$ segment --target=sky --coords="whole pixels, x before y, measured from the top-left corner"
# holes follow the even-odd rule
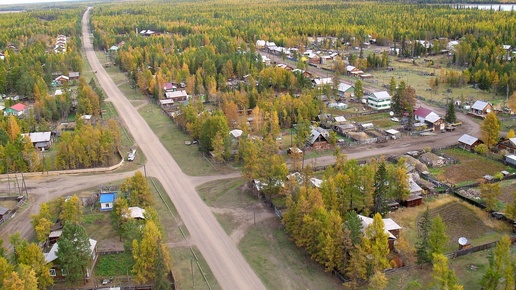
[[[36,3],[40,3],[57,2],[64,2],[69,0],[0,0],[0,5],[10,5],[19,4]]]

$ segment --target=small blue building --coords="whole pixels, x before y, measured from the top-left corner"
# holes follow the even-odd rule
[[[109,193],[100,193],[100,210],[103,211],[109,211],[113,209],[114,202],[116,198],[116,192],[111,192]]]

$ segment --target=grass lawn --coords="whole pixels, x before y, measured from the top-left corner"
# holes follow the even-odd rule
[[[183,225],[181,219],[174,205],[158,180],[154,178],[148,178],[149,185],[151,188],[155,202],[154,208],[156,209],[165,233],[165,239],[171,241],[180,241],[185,239],[178,228],[179,225]],[[188,238],[188,233],[186,227],[182,226],[183,231]]]
[[[309,256],[305,255],[304,251],[296,247],[293,242],[289,240],[280,221],[276,218],[270,218],[259,223],[250,229],[238,246],[240,250],[250,265],[260,278],[267,289],[338,289],[340,284],[340,280],[334,276],[325,272],[323,268],[311,260]]]
[[[188,146],[184,144],[184,140],[193,140],[190,136],[179,129],[162,111],[157,105],[152,103],[144,106],[139,109],[139,112],[149,125],[165,147],[170,153],[181,168],[183,172],[189,175],[195,176],[210,175],[229,171],[230,170],[227,166],[212,165],[205,160],[199,150],[197,145]]]
[[[509,227],[506,223],[491,218],[488,213],[465,202],[451,195],[444,194],[425,198],[423,206],[408,208],[401,208],[397,211],[389,213],[389,216],[400,225],[407,234],[407,238],[412,245],[415,245],[417,241],[417,234],[416,221],[426,209],[428,205],[430,212],[430,216],[435,217],[438,213],[446,225],[446,231],[449,238],[448,244],[446,252],[450,252],[458,250],[458,238],[463,236],[470,240],[473,246],[474,246],[498,240],[504,234],[511,234]]]
[[[481,178],[487,174],[493,175],[503,170],[508,170],[508,167],[499,162],[487,158],[480,155],[463,150],[459,148],[453,148],[451,149],[444,149],[442,152],[454,158],[459,160],[459,163],[442,168],[436,177],[443,181],[447,181],[453,184],[458,184],[473,181],[473,182]]]
[[[127,275],[131,270],[134,264],[133,260],[130,253],[124,252],[125,253],[117,254],[103,255],[99,256],[98,260],[96,264],[96,276],[108,277],[119,276]]]
[[[233,178],[235,179],[230,179],[214,181],[203,184],[197,187],[197,191],[206,204],[211,207],[228,208],[242,208],[250,203],[257,202],[257,200],[242,188],[246,181],[241,178]]]
[[[205,281],[196,261],[193,257],[193,255],[189,247],[176,247],[169,250],[172,263],[172,268],[176,282],[176,289],[190,289],[194,288],[203,289],[208,289]],[[211,272],[206,262],[198,250],[194,246],[193,250],[199,261],[198,261],[201,268],[204,273],[209,284],[212,290],[222,289],[218,284],[215,278]],[[193,271],[193,277],[191,276]]]
[[[498,199],[505,204],[510,203],[516,198],[516,182],[515,178],[510,180],[505,180],[501,182],[500,183],[502,192]]]
[[[475,246],[498,240],[503,234],[512,235],[509,227],[504,223],[489,217],[488,213],[481,210],[450,195],[441,195],[433,197],[426,198],[423,206],[412,208],[402,208],[395,212],[389,214],[403,229],[407,234],[408,241],[414,246],[417,241],[416,217],[420,217],[427,205],[433,218],[439,214],[446,225],[446,232],[449,237],[448,245],[445,251],[447,253],[458,250],[458,237],[465,236]],[[455,270],[457,276],[466,289],[479,289],[479,283],[487,268],[488,260],[488,253],[493,250],[487,250],[449,260],[450,267]],[[388,289],[399,289],[411,281],[417,280],[423,287],[415,289],[428,289],[433,281],[432,274],[432,267],[428,264],[421,269],[415,266],[398,269],[387,274],[389,281]],[[516,248],[512,247],[513,254],[516,254]]]

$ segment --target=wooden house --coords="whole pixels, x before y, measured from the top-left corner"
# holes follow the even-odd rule
[[[19,117],[21,117],[25,112],[27,108],[26,106],[21,103],[18,103],[8,108],[4,111],[4,116],[13,115]]]
[[[80,72],[69,72],[69,76],[68,74],[69,80],[78,80],[80,77]]]
[[[338,87],[338,93],[337,91],[338,96],[342,98],[346,98],[350,97],[353,93],[354,92],[354,88],[350,85],[345,83],[340,83]]]
[[[50,269],[50,276],[54,279],[61,280],[65,278],[66,274],[66,270],[61,268],[59,259],[57,255],[58,249],[58,244],[56,241],[52,246],[49,252],[44,254],[45,260],[47,264],[52,262],[52,266]],[[97,241],[89,238],[90,250],[90,259],[91,257],[90,265],[86,269],[85,279],[89,279],[91,275],[97,259],[98,258],[97,249]]]
[[[463,134],[458,140],[459,144],[459,147],[465,149],[463,150],[473,151],[476,146],[483,143],[482,141],[475,137],[471,136],[467,134]]]
[[[315,149],[321,149],[328,148],[329,146],[328,137],[329,139],[329,132],[324,129],[320,127],[311,130],[311,134],[309,137],[308,144]]]
[[[419,159],[420,161],[429,167],[440,167],[445,165],[445,159],[442,157],[430,152],[425,152],[427,153],[422,154]]]
[[[508,151],[509,154],[516,154],[516,138],[511,138],[501,141],[496,145],[498,150],[504,150]]]
[[[492,111],[493,111],[493,107],[490,103],[483,101],[478,100],[471,106],[470,111],[471,109],[470,113],[477,116],[484,118],[485,118],[486,115]]]
[[[56,243],[61,236],[62,234],[62,230],[60,229],[61,230],[56,230],[51,232],[48,237],[49,245],[52,245]]]
[[[57,77],[54,80],[55,83],[59,85],[62,85],[66,83],[70,80],[69,76],[61,75]]]
[[[394,248],[394,242],[398,239],[401,228],[395,221],[389,218],[386,218],[382,219],[384,223],[384,231],[389,235],[388,239],[389,249],[392,251]],[[362,231],[365,232],[366,228],[373,223],[373,219],[365,216],[359,215],[358,216],[362,222]]]
[[[24,136],[28,136],[30,139],[32,143],[35,148],[43,151],[46,150],[50,149],[50,147],[52,143],[51,132],[32,132],[34,133],[22,134],[20,135]]]
[[[429,128],[431,128],[436,131],[443,130],[445,129],[445,122],[439,116],[439,115],[432,111],[423,107],[420,107],[414,111],[413,114],[416,122],[420,123],[424,123],[428,125]]]
[[[188,97],[187,92],[184,90],[181,90],[177,91],[169,91],[165,92],[165,95],[166,99],[170,99],[174,101],[175,103],[179,102],[183,102],[187,101]]]

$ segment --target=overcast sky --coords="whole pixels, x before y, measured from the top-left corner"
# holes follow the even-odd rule
[[[7,5],[20,4],[33,3],[37,3],[54,2],[60,2],[69,1],[67,0],[0,0],[0,5]]]

